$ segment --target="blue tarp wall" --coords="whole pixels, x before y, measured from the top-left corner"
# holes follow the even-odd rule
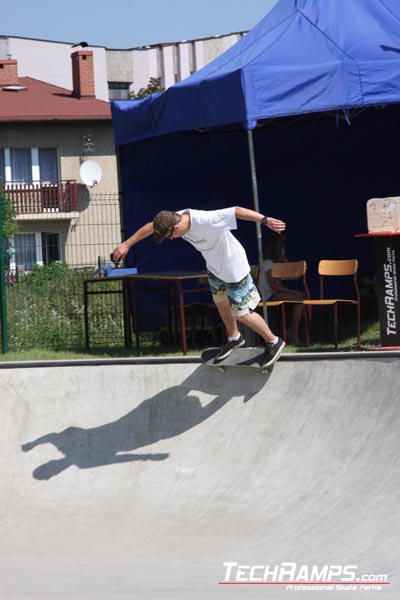
[[[355,234],[367,232],[366,201],[373,196],[399,195],[400,191],[398,172],[398,138],[400,131],[400,107],[388,107],[382,110],[370,109],[352,118],[350,126],[344,119],[337,123],[334,115],[317,115],[314,120],[293,123],[288,120],[266,124],[254,131],[256,162],[261,211],[285,220],[287,224],[287,254],[291,260],[306,259],[309,266],[309,281],[317,294],[316,268],[320,258],[359,258],[361,275],[374,276],[374,266],[372,240],[355,239]],[[253,203],[246,131],[228,128],[204,134],[196,133],[173,134],[129,144],[120,149],[126,232],[127,237],[162,209],[175,210],[188,207],[211,209],[239,204],[252,208]],[[183,240],[168,240],[157,246],[149,238],[134,247],[128,256],[127,264],[138,268],[139,272],[204,269],[202,256]],[[258,263],[254,223],[240,221],[236,235],[247,249],[250,262]],[[140,306],[142,327],[154,322],[154,309]],[[263,229],[264,236],[268,236],[268,229]]]

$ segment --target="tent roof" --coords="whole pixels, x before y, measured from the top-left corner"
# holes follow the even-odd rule
[[[241,123],[248,129],[255,127],[257,120],[291,115],[400,102],[400,7],[397,0],[280,0],[274,8],[241,40],[198,72],[160,93],[138,101],[112,101],[112,112],[117,145],[173,132]]]

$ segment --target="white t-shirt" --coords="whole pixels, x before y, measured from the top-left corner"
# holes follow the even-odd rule
[[[190,229],[182,238],[193,245],[204,257],[207,269],[218,278],[227,283],[239,282],[251,271],[244,248],[232,234],[230,230],[237,229],[235,213],[235,206],[230,208],[208,211],[189,209],[178,211],[179,214],[190,213]]]

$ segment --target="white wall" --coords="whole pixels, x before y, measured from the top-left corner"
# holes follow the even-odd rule
[[[231,34],[179,42],[179,69],[174,63],[174,44],[155,45],[118,51],[97,46],[87,48],[94,53],[95,85],[96,98],[108,101],[108,81],[116,82],[131,81],[131,90],[137,92],[148,85],[150,78],[163,77],[163,86],[168,87],[175,83],[175,73],[180,73],[181,80],[187,78],[193,68],[191,56],[194,56],[194,70],[200,69],[239,40],[243,33]],[[29,76],[72,91],[72,76],[71,55],[77,48],[72,48],[70,43],[3,36],[0,40],[0,58],[6,58],[9,54],[18,61],[18,72],[20,77]]]
[[[72,75],[71,54],[79,48],[72,48],[70,44],[59,42],[35,40],[22,38],[10,37],[8,41],[8,52],[12,58],[18,60],[18,76],[23,77],[31,77],[72,91]],[[95,92],[98,99],[108,101],[107,69],[106,60],[106,50],[102,47],[89,47],[88,49],[93,51],[94,57]]]

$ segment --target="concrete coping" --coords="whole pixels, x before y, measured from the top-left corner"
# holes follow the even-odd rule
[[[35,368],[94,366],[129,365],[151,365],[174,364],[202,364],[200,355],[191,355],[192,356],[160,357],[136,357],[114,358],[73,359],[61,360],[13,361],[0,362],[0,369]],[[342,352],[338,351],[330,352],[315,352],[285,353],[280,357],[279,361],[290,362],[332,360],[350,360],[386,358],[396,358],[400,359],[400,350],[374,350],[368,351]]]

